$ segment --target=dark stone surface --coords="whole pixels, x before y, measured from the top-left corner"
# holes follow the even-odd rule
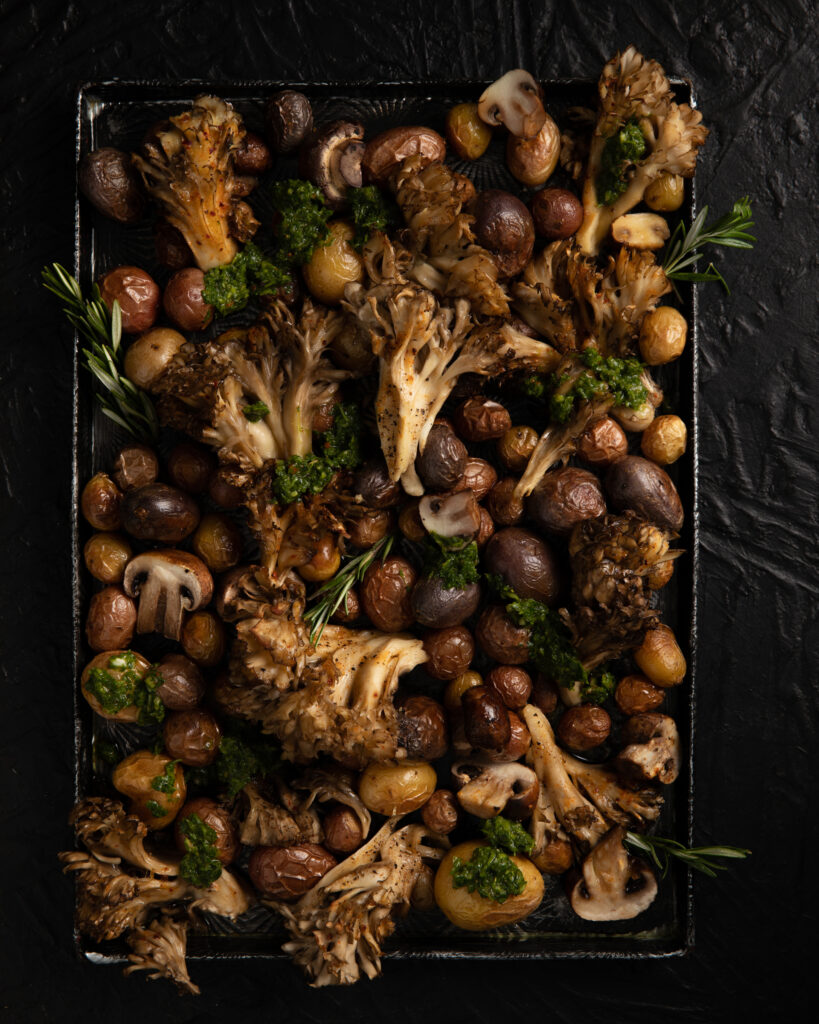
[[[818,886],[810,858],[817,842],[815,786],[816,702],[810,663],[816,645],[816,440],[817,148],[817,33],[809,0],[683,5],[665,0],[619,5],[480,2],[358,4],[349,18],[331,4],[131,2],[7,2],[0,8],[2,256],[2,470],[4,741],[1,749],[3,898],[0,910],[0,1018],[13,1024],[88,1020],[259,1021],[367,1020],[492,1021],[539,1015],[559,1022],[784,1020],[809,981]],[[595,75],[614,50],[631,42],[695,84],[707,124],[713,129],[698,170],[699,200],[722,212],[742,193],[752,195],[759,243],[752,255],[725,253],[722,264],[734,287],[729,297],[712,284],[701,291],[701,578],[695,839],[752,847],[755,855],[719,880],[696,880],[696,949],[684,960],[644,962],[458,963],[387,962],[384,978],[348,991],[314,991],[285,963],[199,965],[192,971],[205,993],[198,1001],[75,959],[71,939],[71,888],[58,873],[54,853],[71,840],[63,821],[72,800],[71,613],[69,542],[71,413],[69,337],[38,285],[40,267],[52,260],[71,261],[73,233],[74,89],[83,80],[116,77],[401,79],[493,76],[515,65],[544,76]]]

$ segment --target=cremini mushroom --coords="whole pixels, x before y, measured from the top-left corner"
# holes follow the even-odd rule
[[[180,640],[183,612],[196,610],[210,601],[213,591],[213,580],[205,564],[191,553],[173,549],[144,552],[132,559],[126,567],[123,583],[127,595],[138,599],[137,633],[159,632],[170,639]]]
[[[617,825],[587,856],[582,865],[582,875],[571,888],[569,897],[572,908],[579,917],[591,921],[614,921],[634,918],[648,908],[656,896],[658,889],[656,878],[646,863],[630,855],[623,844],[626,830]]]
[[[511,134],[517,137],[532,138],[538,134],[547,117],[540,96],[540,89],[532,75],[523,69],[513,69],[505,74],[486,89],[479,99],[478,108],[479,117],[488,124],[495,125],[504,124]]]
[[[362,183],[362,160],[365,150],[363,141],[364,129],[361,124],[344,120],[337,120],[319,128],[306,140],[300,151],[299,162],[299,172],[320,189],[329,205],[334,209],[339,209],[345,205],[349,187],[360,187]]]
[[[419,501],[418,510],[421,521],[427,531],[446,538],[460,537],[471,538],[476,536],[480,527],[480,511],[473,491],[469,489],[459,492],[441,496],[426,495]]]
[[[678,731],[674,719],[667,715],[649,712],[636,715],[628,719],[623,729],[621,738],[626,745],[613,760],[613,765],[624,779],[631,784],[653,781],[669,784],[675,781],[679,773],[680,759],[680,748]]]
[[[364,176],[367,181],[381,184],[385,183],[391,172],[409,157],[420,157],[418,168],[443,161],[446,153],[446,143],[442,136],[427,126],[402,126],[386,130],[369,141],[366,146],[362,165]]]
[[[518,763],[486,764],[479,761],[463,761],[452,764],[452,776],[458,788],[457,796],[460,804],[470,814],[485,819],[494,817],[502,813],[509,817],[521,819],[529,817],[537,801],[540,785],[535,772],[526,766]]]

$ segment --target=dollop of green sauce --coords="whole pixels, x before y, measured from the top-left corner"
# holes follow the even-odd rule
[[[595,183],[598,205],[611,205],[625,192],[628,185],[627,173],[628,167],[644,158],[647,148],[646,139],[636,119],[632,118],[626,122],[612,135],[606,139],[601,159],[601,167]]]

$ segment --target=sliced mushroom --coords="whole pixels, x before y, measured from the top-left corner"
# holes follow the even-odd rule
[[[643,249],[654,250],[662,248],[669,236],[670,232],[668,224],[665,218],[657,214],[645,213],[626,214],[619,217],[612,223],[612,235],[615,240],[636,249]]]
[[[632,919],[648,908],[656,896],[658,889],[656,878],[646,863],[630,855],[623,845],[625,830],[618,825],[587,855],[582,866],[582,875],[571,889],[569,896],[573,911],[586,921],[612,921]]]
[[[678,731],[674,720],[669,716],[656,713],[643,713],[631,717],[626,723],[622,732],[622,738],[626,745],[611,763],[624,779],[632,785],[655,780],[668,785],[675,781],[679,774],[680,758],[680,748]]]
[[[332,209],[340,209],[346,202],[347,192],[350,187],[360,187],[362,183],[362,160],[365,149],[363,141],[364,129],[362,125],[354,122],[338,120],[320,128],[307,139],[300,152],[299,161],[299,172],[321,190]]]
[[[486,89],[479,99],[478,108],[479,117],[485,122],[491,125],[504,124],[513,136],[525,138],[532,138],[537,135],[544,123],[547,116],[540,98],[540,89],[532,75],[523,69],[513,69],[505,74]]]
[[[457,797],[463,809],[477,817],[487,819],[503,813],[511,818],[524,819],[530,816],[535,806],[540,788],[539,781],[533,770],[520,763],[488,764],[470,761],[454,763],[452,767],[452,776],[458,788]]]
[[[480,529],[480,511],[473,490],[465,490],[460,492],[441,496],[427,495],[420,499],[418,509],[422,524],[428,532],[447,538],[457,537],[474,538]]]
[[[125,570],[123,586],[127,594],[138,599],[137,633],[159,632],[170,639],[180,640],[183,611],[193,611],[209,602],[213,592],[213,580],[205,564],[198,558],[186,552],[173,549],[146,552],[130,560]]]

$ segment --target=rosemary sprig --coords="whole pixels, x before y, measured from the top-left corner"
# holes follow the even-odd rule
[[[657,836],[640,835],[629,831],[625,837],[625,843],[632,851],[646,855],[661,872],[663,878],[667,875],[672,858],[676,858],[691,868],[711,877],[716,877],[716,871],[728,869],[728,864],[719,863],[719,859],[743,859],[752,854],[750,850],[729,846],[694,847],[689,848],[674,840]]]
[[[685,271],[702,255],[700,251],[706,244],[747,249],[752,249],[756,238],[748,232],[753,225],[750,198],[746,196],[736,202],[730,212],[709,225],[704,224],[709,209],[705,205],[686,232],[681,221],[676,227],[669,241],[663,265],[667,278],[673,281],[686,281],[699,282],[720,281],[726,291],[730,293],[727,283],[712,262],[704,272]]]
[[[390,533],[366,551],[346,562],[334,576],[326,582],[313,594],[311,600],[317,601],[304,615],[304,621],[311,625],[310,643],[317,644],[329,619],[343,603],[345,608],[347,596],[354,585],[362,580],[367,569],[380,554],[382,562],[388,556],[396,537]]]
[[[137,439],[156,441],[159,431],[159,424],[154,406],[148,395],[127,378],[122,371],[122,319],[120,304],[115,300],[111,312],[101,298],[98,286],[94,284],[91,299],[86,299],[76,279],[57,262],[42,270],[43,285],[61,301],[64,314],[88,345],[82,349],[84,364],[105,389],[96,394],[104,415]]]

